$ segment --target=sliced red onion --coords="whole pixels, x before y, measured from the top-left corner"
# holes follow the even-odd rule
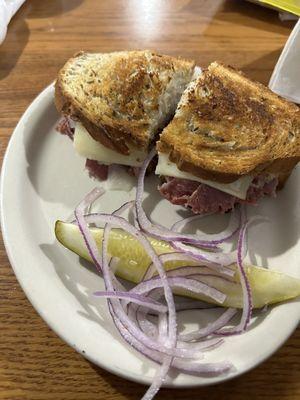
[[[158,331],[160,340],[164,340],[167,336],[168,328],[168,322],[165,314],[160,313],[158,317]]]
[[[226,298],[226,295],[216,289],[211,287],[206,284],[194,279],[187,278],[181,277],[169,277],[168,280],[170,287],[182,288],[186,290],[191,293],[202,294],[220,304],[224,302]],[[151,279],[140,283],[132,289],[131,288],[130,293],[143,294],[148,293],[155,289],[163,287],[158,276]]]
[[[171,338],[169,347],[153,340],[147,336],[139,329],[135,325],[124,311],[119,301],[114,299],[109,299],[116,316],[132,335],[142,342],[148,347],[173,356],[184,357],[189,356],[188,352],[179,350],[175,348],[177,335],[176,332],[176,313],[175,306],[171,289],[169,286],[166,274],[160,261],[157,255],[146,237],[124,219],[113,215],[98,214],[93,216],[92,220],[89,222],[97,223],[101,222],[106,224],[104,229],[102,245],[102,259],[103,277],[106,284],[106,289],[110,291],[114,289],[110,279],[110,274],[107,262],[107,245],[110,228],[112,226],[116,226],[120,227],[138,239],[141,243],[154,263],[156,264],[159,274],[161,285],[164,289],[165,296],[168,307],[169,334]],[[189,355],[193,358],[194,354]],[[89,221],[91,218],[87,218]]]
[[[140,173],[138,177],[138,181],[136,193],[135,209],[136,209],[137,220],[141,229],[145,232],[151,236],[156,238],[160,240],[169,241],[183,241],[189,243],[196,244],[203,247],[212,249],[217,249],[216,245],[206,240],[201,238],[197,235],[187,234],[183,234],[175,232],[162,226],[157,224],[155,225],[149,220],[142,207],[143,196],[144,190],[144,182],[145,174],[149,164],[156,154],[155,147],[149,154],[145,160],[140,170]]]
[[[172,261],[181,261],[181,260],[185,261],[189,261],[188,257],[184,257],[184,254],[179,252],[174,252],[170,253],[164,253],[160,255],[159,256],[160,259],[163,265],[165,262]],[[144,281],[152,278],[154,275],[156,271],[156,269],[153,263],[151,263],[147,269],[141,281]]]
[[[198,310],[215,309],[220,307],[216,305],[208,303],[204,301],[198,300],[189,299],[182,297],[180,300],[175,302],[176,310],[177,312],[191,310]]]
[[[215,264],[220,265],[224,267],[228,266],[234,263],[236,259],[236,251],[228,253],[215,253],[202,250],[190,246],[178,241],[174,241],[170,243],[174,249],[178,251],[183,252],[196,260],[210,265]]]
[[[233,368],[232,363],[226,361],[222,361],[217,363],[195,363],[190,361],[190,360],[186,362],[178,358],[174,358],[172,362],[172,367],[182,372],[196,375],[201,376],[213,376],[223,374],[232,370]],[[128,344],[133,347],[142,354],[160,365],[162,361],[162,357],[159,352],[152,350],[145,346],[131,335],[126,328],[122,325],[120,321],[113,316],[116,325],[121,335]]]
[[[195,262],[195,260],[181,252],[173,252],[169,253],[164,253],[158,256],[163,264],[167,263],[165,262],[175,261],[192,262],[190,261]],[[142,280],[143,281],[150,279],[153,277],[156,271],[155,266],[151,263],[147,269]],[[199,268],[201,268],[200,265]],[[169,272],[168,270],[167,273]]]
[[[158,329],[156,324],[152,322],[147,318],[147,314],[146,311],[140,310],[138,310],[136,314],[136,317],[138,325],[144,333],[151,337],[153,337],[157,339],[159,334]],[[159,316],[161,315],[160,313]]]
[[[132,308],[135,307],[135,312],[137,311],[137,315],[131,315],[131,318],[136,319],[138,323],[142,330],[150,336],[157,338],[159,333],[159,338],[163,340],[167,334],[167,317],[165,313],[159,314],[158,317],[158,331],[156,325],[152,322],[147,319],[147,311],[138,311],[139,306],[132,304]],[[225,340],[218,338],[212,338],[203,341],[200,343],[187,343],[186,341],[178,340],[177,347],[188,350],[188,349],[196,351],[207,351],[212,350],[220,346]],[[203,359],[199,353],[198,360]],[[219,329],[219,326],[215,327]],[[223,328],[224,324],[221,325]]]
[[[162,313],[158,314],[159,326],[147,318],[147,314],[148,314],[152,311],[146,308],[142,309],[137,305],[132,303],[129,307],[128,315],[132,316],[136,320],[138,325],[144,333],[151,337],[164,341],[162,338],[162,334],[164,331],[167,338],[168,324],[167,317],[166,313]],[[157,293],[157,295],[147,296],[153,300],[156,300],[160,298],[162,293]]]
[[[176,349],[177,333],[176,310],[172,291],[170,287],[162,264],[147,238],[142,235],[140,239],[145,248],[152,260],[153,264],[157,267],[157,271],[160,277],[161,284],[164,289],[164,294],[167,304],[168,315],[167,324],[167,329],[168,335],[164,341],[164,346],[172,353],[180,353],[179,355],[185,354]],[[159,390],[168,373],[172,363],[173,357],[165,354],[163,356],[163,362],[159,370],[157,370],[152,383],[143,397],[143,400],[151,400]],[[109,234],[111,227],[111,225],[107,223],[104,229],[102,245],[102,254],[103,276],[107,271],[108,285],[110,275],[107,263],[107,251]],[[124,313],[120,303],[113,304],[113,300],[110,300],[113,311],[123,324],[127,323],[126,327],[130,331],[129,327],[131,321],[125,313]],[[150,342],[149,336],[144,335],[142,331],[137,329],[136,325],[132,324],[132,334],[137,337],[143,338],[146,345]],[[135,229],[136,233],[140,232]],[[155,348],[155,346],[151,346],[151,348]]]
[[[153,339],[157,340],[158,336],[158,329],[156,324],[148,319],[147,316],[147,311],[144,309],[140,309],[138,305],[131,302],[128,306],[127,312],[130,319],[146,334]]]
[[[172,364],[172,366],[182,371],[193,375],[210,376],[214,376],[227,373],[234,368],[231,362],[225,361],[221,361],[217,363],[197,363],[189,361],[176,359]]]
[[[116,290],[122,291],[126,291],[126,290],[124,286],[118,279],[115,274],[115,272],[119,262],[119,258],[117,257],[111,257],[111,258],[109,262],[109,268],[112,274],[111,273],[113,284]],[[131,208],[134,204],[134,202],[133,201],[130,201],[126,202],[113,212],[114,215],[121,215],[126,211]]]
[[[187,341],[198,340],[202,338],[207,337],[212,334],[216,332],[220,329],[224,327],[233,317],[237,313],[236,309],[229,308],[223,313],[221,315],[217,320],[212,323],[210,323],[205,327],[188,333],[182,334],[179,335],[179,340],[182,341]]]
[[[116,291],[118,292],[101,291],[97,291],[93,294],[98,297],[109,298],[115,298],[127,300],[127,302],[132,302],[139,305],[147,308],[153,311],[155,311],[159,313],[165,313],[167,312],[167,308],[166,306],[151,299],[151,298],[140,295],[134,293],[124,292]]]
[[[237,264],[239,273],[240,281],[242,287],[243,297],[243,310],[241,320],[237,326],[233,328],[227,328],[217,332],[219,334],[223,335],[234,334],[238,334],[243,332],[246,330],[251,318],[253,306],[251,288],[246,272],[243,265],[243,257],[245,241],[246,231],[248,224],[247,220],[243,225],[240,231],[238,241],[237,260]]]
[[[224,339],[218,338],[210,338],[212,339],[208,339],[201,342],[194,342],[190,343],[183,341],[178,340],[177,348],[181,348],[188,349],[198,351],[207,351],[212,350],[218,347],[224,343]]]
[[[180,350],[175,348],[171,349],[167,348],[158,342],[155,342],[148,337],[135,326],[124,311],[120,303],[116,299],[111,299],[110,301],[117,318],[120,319],[120,322],[125,325],[129,332],[148,347],[159,351],[163,353],[179,357],[188,357],[192,358],[197,357],[197,353],[191,353],[185,350]],[[200,292],[211,298],[218,303],[224,302],[226,296],[224,294],[209,286],[200,282],[191,279],[179,278],[169,278],[169,284],[173,286],[184,288],[184,289],[196,292]],[[112,226],[120,227],[135,237],[146,247],[149,243],[146,238],[123,218],[105,214],[91,214],[86,217],[86,221],[92,223],[106,223]],[[103,276],[106,283],[106,290],[114,290],[112,283],[107,279],[110,279],[110,275],[106,259],[107,255],[106,250],[103,245],[102,254],[102,260]],[[136,290],[142,285],[148,285],[146,292],[147,292],[157,287],[163,287],[163,283],[158,277],[151,280],[140,284],[135,288],[135,292],[138,293]],[[155,256],[160,263],[159,258],[151,247],[151,249],[148,253],[154,260]],[[107,245],[107,225],[104,230],[103,243]],[[149,286],[151,285],[151,281],[156,281],[152,283],[152,289]],[[165,271],[164,272],[165,277],[168,281]]]
[[[228,226],[225,230],[217,234],[206,234],[205,237],[211,243],[216,245],[221,244],[230,239],[237,233],[240,228],[241,224],[241,215],[239,209],[232,210]],[[180,220],[175,223],[170,229],[177,232],[182,230],[185,225],[196,220],[201,219],[206,216],[212,215],[210,214],[206,214],[202,215],[194,215]]]
[[[218,273],[219,275],[229,277],[233,277],[235,273],[233,269],[226,267],[221,266],[211,263],[207,262],[203,263],[203,261],[199,266],[191,267],[190,268],[199,268],[199,274],[204,267],[208,268],[213,271]],[[167,262],[174,261],[184,261],[191,262],[189,261],[198,262],[200,260],[196,260],[192,257],[184,253],[180,252],[174,252],[170,253],[165,253],[158,256],[163,264]],[[144,276],[142,280],[146,280],[152,277],[155,272],[155,268],[153,264],[151,264],[146,271]],[[182,267],[179,267],[175,269],[178,270]],[[190,267],[183,267],[185,268],[189,268]],[[188,270],[186,271],[188,275]]]
[[[156,394],[159,390],[163,383],[171,366],[173,360],[172,357],[164,356],[162,365],[159,370],[157,370],[151,385],[141,400],[151,400]],[[168,322],[166,314],[159,314],[159,335],[158,340],[164,341],[168,340]]]
[[[166,313],[162,313],[158,314],[158,326],[147,318],[147,314],[149,314],[151,310],[141,309],[137,304],[136,309],[136,318],[141,329],[150,336],[155,337],[160,340],[165,341],[162,338],[162,334],[164,330],[167,338],[168,326],[168,322]],[[152,292],[151,297],[148,293],[147,299],[148,297],[156,301],[162,297],[162,293],[156,293]],[[162,325],[162,324],[164,324],[164,329]]]
[[[119,216],[123,214],[124,212],[133,207],[134,203],[134,201],[128,201],[123,204],[117,209],[112,213],[112,215],[117,216]],[[101,213],[100,214],[101,216]]]
[[[75,209],[75,218],[86,245],[89,253],[93,261],[98,272],[102,273],[102,269],[100,261],[98,255],[98,249],[95,240],[94,240],[90,231],[85,221],[85,216],[84,216],[86,209],[100,197],[105,193],[105,190],[101,188],[96,188],[91,191]],[[123,212],[132,205],[132,201],[124,204],[115,212],[117,213],[121,213]]]
[[[163,362],[160,368],[156,372],[151,385],[145,394],[142,398],[142,400],[152,400],[153,398],[157,393],[165,380],[172,363],[172,358],[167,356],[163,357]]]
[[[145,395],[145,399],[151,399],[158,390],[166,376],[170,365],[186,372],[209,375],[223,373],[232,368],[231,364],[226,362],[214,364],[198,364],[185,361],[181,358],[192,358],[192,353],[218,346],[222,341],[218,339],[211,341],[204,341],[200,343],[187,343],[181,339],[176,348],[176,323],[175,327],[175,340],[172,344],[172,331],[170,335],[170,326],[172,322],[169,315],[167,325],[162,313],[168,309],[163,305],[148,297],[138,295],[142,287],[146,294],[157,288],[164,288],[170,316],[170,307],[166,288],[163,279],[165,279],[172,297],[170,286],[183,288],[190,291],[200,292],[216,301],[223,302],[225,298],[224,294],[198,280],[187,278],[181,277],[182,269],[191,274],[197,269],[197,278],[201,279],[199,272],[199,267],[184,267],[178,271],[174,270],[165,273],[161,263],[173,259],[174,254],[165,254],[161,258],[156,255],[146,237],[124,219],[115,215],[99,214],[90,214],[84,218],[83,213],[90,199],[94,199],[102,193],[93,191],[76,210],[75,215],[91,256],[99,270],[102,264],[105,283],[107,288],[111,293],[106,292],[98,294],[109,297],[109,307],[116,325],[122,336],[128,339],[130,344],[154,360],[163,363],[154,380],[153,384]],[[134,289],[128,293],[115,292],[111,272],[107,263],[107,244],[110,228],[114,226],[120,227],[140,241],[159,271],[161,277],[156,277],[140,284]],[[119,298],[134,302],[151,310],[159,312],[159,336],[160,340],[168,334],[167,339],[163,345],[160,341],[154,342],[133,324],[125,313]],[[100,262],[96,244],[86,236],[86,232],[89,231],[86,222],[95,223],[106,223],[103,236],[102,262]],[[243,244],[246,227],[246,223],[241,230],[243,234],[242,239],[240,233],[238,245],[238,264],[242,262]],[[213,326],[214,332],[218,331],[220,323],[219,318]],[[182,260],[188,257],[184,254],[176,254]],[[217,256],[217,253],[203,252],[207,254]],[[206,267],[205,274],[211,272]],[[227,310],[227,319],[231,310]],[[145,311],[143,319],[147,320]],[[184,340],[188,338],[183,335]],[[199,336],[199,329],[197,335]]]
[[[233,275],[231,276],[225,276],[221,273],[220,273],[218,269],[212,269],[208,267],[204,266],[188,266],[184,267],[179,267],[178,268],[167,271],[168,278],[169,277],[174,276],[178,277],[182,276],[183,277],[189,278],[205,276],[209,275],[215,277],[220,278],[226,280],[230,282],[235,282],[233,278],[235,272],[232,269]]]
[[[105,193],[104,189],[99,188],[95,188],[95,189],[91,191],[77,207],[75,210],[75,215],[78,226],[87,247],[89,253],[94,263],[97,270],[101,273],[102,269],[101,265],[98,261],[98,251],[97,246],[88,227],[85,222],[84,215],[85,211],[94,201]]]
[[[242,218],[244,219],[244,223],[246,223],[245,232],[245,236],[248,227],[255,222],[270,222],[268,218],[258,215],[257,216],[253,216],[246,221],[246,211],[245,207],[242,207]],[[242,242],[241,254],[241,258],[243,261],[246,256],[248,251],[248,241],[244,239]]]
[[[164,356],[162,365],[155,375],[153,381],[151,385],[141,400],[151,400],[156,394],[159,390],[163,383],[172,364],[173,358],[168,356]],[[159,314],[158,319],[158,340],[164,342],[168,340],[168,320],[166,314]]]
[[[172,340],[176,345],[176,311],[172,292],[168,284],[167,276],[161,263],[157,255],[146,237],[130,224],[123,218],[115,215],[99,214],[91,214],[84,217],[84,211],[87,205],[89,205],[89,201],[93,201],[98,197],[100,192],[95,190],[91,192],[75,210],[75,215],[80,229],[86,242],[88,242],[87,248],[97,267],[101,269],[102,263],[102,272],[107,291],[114,291],[111,275],[107,261],[107,245],[110,228],[110,226],[115,226],[123,229],[139,240],[152,260],[157,266],[163,287],[168,307],[169,325],[169,331]],[[150,339],[142,332],[136,326],[128,317],[123,308],[119,300],[115,299],[110,299],[113,310],[120,321],[136,338],[144,343],[149,347],[157,350],[163,353],[180,357],[190,356],[194,359],[195,355],[187,352],[175,349],[171,346],[167,347]],[[96,244],[92,236],[89,231],[87,223],[100,223],[98,222],[107,224],[104,229],[102,245],[102,256],[100,261],[100,259]]]
[[[181,252],[173,252],[169,253],[164,253],[158,256],[163,264],[167,263],[165,262],[175,261],[192,262],[190,261],[195,262],[195,260]],[[147,269],[142,280],[142,281],[147,280],[153,277],[156,271],[155,266],[151,263]]]
[[[109,266],[111,271],[112,271],[114,275],[116,270],[116,269],[120,261],[120,258],[118,257],[112,257],[110,260]]]
[[[196,221],[205,217],[213,215],[211,214],[213,213],[209,213],[205,214],[202,214],[194,215],[181,219],[176,222],[171,226],[171,230],[175,232],[181,232],[182,229],[189,223]]]

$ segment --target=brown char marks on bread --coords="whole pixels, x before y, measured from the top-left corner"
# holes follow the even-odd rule
[[[127,51],[101,54],[79,53],[68,61],[59,73],[56,85],[56,105],[59,111],[81,121],[92,137],[107,147],[114,149],[123,154],[129,154],[128,145],[146,149],[156,133],[155,125],[160,109],[160,100],[174,76],[183,77],[185,84],[181,91],[180,95],[189,81],[194,67],[194,62],[168,56],[162,56],[147,50],[145,51]],[[172,111],[174,113],[176,105]]]
[[[244,175],[251,174],[256,175],[262,171],[279,174],[279,182],[283,182],[300,159],[300,111],[299,107],[277,96],[262,84],[250,80],[241,72],[214,62],[186,89],[174,118],[164,130],[157,145],[158,151],[169,154],[170,160],[177,164],[178,168],[203,178],[223,182],[231,182]]]

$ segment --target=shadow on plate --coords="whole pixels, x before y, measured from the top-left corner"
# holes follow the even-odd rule
[[[44,200],[48,200],[45,193],[41,192],[39,177],[40,169],[49,137],[54,129],[55,125],[58,120],[58,115],[53,103],[47,107],[41,108],[34,115],[34,124],[32,123],[32,119],[30,118],[24,122],[24,129],[23,140],[26,153],[26,159],[28,164],[27,169],[27,174],[35,190]],[[30,129],[31,134],[26,133]],[[53,157],[55,157],[54,153]]]
[[[89,291],[85,289],[84,291],[80,290],[79,285],[84,288],[88,287],[88,276],[85,271],[80,271],[74,265],[74,269],[68,268],[66,271],[66,264],[64,264],[64,258],[57,254],[57,244],[53,243],[54,244],[43,244],[39,246],[48,259],[51,261],[56,273],[67,290],[74,295],[74,296],[80,304],[84,311],[78,311],[78,313],[89,320],[101,325],[113,335],[115,335],[112,325],[104,313],[102,316],[94,311],[93,307],[99,306],[96,300]],[[92,271],[95,275],[95,279],[101,279],[94,271]],[[87,270],[91,271],[92,269],[89,265]],[[101,304],[101,308],[103,308],[105,304]]]
[[[45,201],[51,203],[56,203],[66,205],[71,209],[76,205],[78,193],[78,175],[82,172],[73,148],[72,143],[68,137],[59,134],[55,129],[56,125],[59,120],[59,116],[52,100],[52,91],[47,96],[43,96],[40,102],[41,106],[36,108],[36,112],[33,111],[29,119],[24,121],[24,127],[23,140],[27,163],[27,175],[37,195]],[[87,184],[92,182],[86,177]],[[84,195],[86,189],[83,186],[82,190]]]

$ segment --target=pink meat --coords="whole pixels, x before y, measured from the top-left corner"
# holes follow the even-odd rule
[[[248,190],[246,200],[248,204],[252,204],[256,205],[258,200],[266,195],[272,197],[276,197],[276,188],[278,184],[278,180],[277,178],[269,179],[267,175],[260,175],[255,178],[254,179],[251,185]]]
[[[163,183],[159,188],[161,194],[169,201],[174,204],[182,205],[186,205],[190,197],[196,192],[198,187],[199,187],[199,183],[195,181],[166,177],[166,183]]]
[[[64,135],[67,135],[72,141],[74,137],[75,127],[74,122],[68,117],[62,117],[62,119],[61,119],[56,127],[56,130],[60,133]]]
[[[86,162],[85,166],[88,171],[90,177],[93,178],[100,180],[106,180],[108,176],[108,166],[103,164],[101,164],[97,161],[95,160],[87,159]]]
[[[128,166],[127,169],[127,173],[132,176],[134,177],[138,177],[140,172],[140,168],[138,167],[134,167]],[[125,166],[124,167],[125,169]]]
[[[260,175],[254,179],[248,190],[246,199],[243,200],[199,182],[176,178],[166,177],[166,182],[162,184],[159,188],[161,194],[172,203],[182,205],[191,209],[195,214],[212,213],[224,213],[234,208],[235,205],[241,203],[256,205],[259,199],[266,195],[276,197],[276,189],[278,182],[277,178],[270,179],[270,177],[266,175]]]
[[[196,214],[212,213],[216,213],[220,212],[223,213],[228,211],[232,209],[236,202],[237,198],[231,195],[203,184],[200,184],[193,194],[188,198],[186,205],[188,207]]]

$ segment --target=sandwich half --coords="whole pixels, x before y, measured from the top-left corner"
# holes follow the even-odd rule
[[[267,195],[275,196],[277,189],[281,188],[300,158],[300,111],[299,107],[277,96],[266,87],[249,79],[242,73],[232,68],[214,62],[196,79],[192,81],[184,92],[173,119],[163,131],[157,144],[159,158],[156,173],[163,178],[159,189],[162,195],[174,204],[180,204],[199,214],[230,211],[237,203],[257,204],[260,198]]]
[[[93,176],[104,179],[107,174],[107,166],[113,164],[125,165],[130,168],[140,167],[148,153],[149,147],[155,144],[156,135],[164,128],[174,115],[178,103],[184,90],[191,79],[194,71],[194,62],[146,51],[129,51],[95,54],[81,52],[71,58],[59,72],[55,88],[55,103],[58,110],[64,117],[58,127],[59,132],[69,135],[73,140],[75,149],[79,154],[87,159],[87,166]]]

